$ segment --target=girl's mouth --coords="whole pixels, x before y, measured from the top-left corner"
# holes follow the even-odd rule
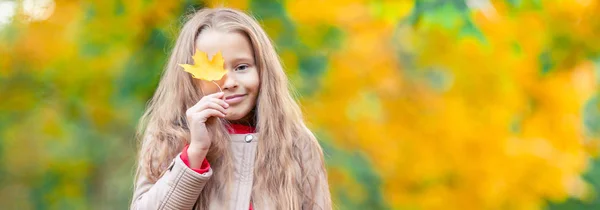
[[[232,95],[228,96],[225,98],[225,102],[231,105],[234,104],[236,104],[240,102],[244,99],[247,94],[235,94],[237,95]]]

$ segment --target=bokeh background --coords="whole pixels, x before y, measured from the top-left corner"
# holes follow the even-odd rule
[[[119,0],[91,1],[36,0],[0,0],[0,205],[2,209],[126,209],[131,196],[136,146],[134,135],[137,122],[154,90],[185,15],[205,6],[228,6],[246,11],[258,19],[275,43],[291,80],[297,90],[307,121],[324,146],[333,200],[340,209],[600,209],[600,161],[598,157],[600,130],[599,88],[600,76],[600,2],[593,0],[421,0],[417,1],[355,0],[316,1],[309,0],[185,1]]]

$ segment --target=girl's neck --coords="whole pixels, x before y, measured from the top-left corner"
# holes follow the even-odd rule
[[[254,113],[254,111],[251,111],[247,116],[241,119],[234,121],[229,121],[229,123],[228,130],[230,134],[242,134],[255,133],[255,127],[256,119]]]

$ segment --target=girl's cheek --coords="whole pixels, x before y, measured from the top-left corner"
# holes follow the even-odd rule
[[[211,82],[207,82],[202,80],[201,83],[202,93],[205,95],[213,94],[214,93],[219,92],[219,88],[213,83]]]

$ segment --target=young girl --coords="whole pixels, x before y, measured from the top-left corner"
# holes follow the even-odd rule
[[[141,119],[138,136],[141,141],[133,199],[131,209],[332,209],[322,151],[315,137],[304,123],[300,109],[288,89],[288,82],[274,47],[264,31],[254,19],[243,13],[232,9],[203,9],[190,16],[181,31],[157,89]],[[206,53],[210,57],[221,52],[227,74],[215,83],[194,78],[177,64],[193,64],[192,57],[196,50]]]

